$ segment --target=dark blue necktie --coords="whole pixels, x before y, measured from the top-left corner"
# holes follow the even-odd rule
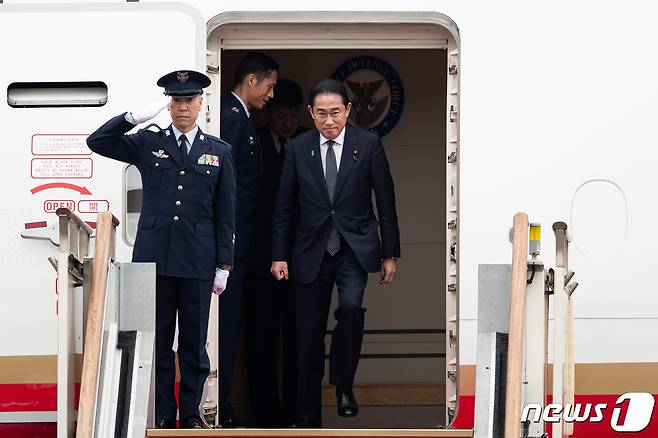
[[[326,168],[325,179],[329,198],[333,206],[333,201],[334,197],[338,171],[335,153],[333,147],[336,142],[330,140],[325,143],[327,146],[326,161]],[[333,221],[326,249],[329,254],[333,256],[340,250],[340,237],[334,221]]]
[[[183,163],[187,160],[188,152],[187,143],[187,139],[185,135],[186,134],[181,134],[180,138],[180,152]]]

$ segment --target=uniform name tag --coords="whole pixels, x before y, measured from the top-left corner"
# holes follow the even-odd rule
[[[212,166],[219,167],[219,160],[218,156],[209,154],[204,154],[199,157],[197,164],[208,165]]]

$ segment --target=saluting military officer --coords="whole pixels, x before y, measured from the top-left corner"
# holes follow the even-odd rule
[[[86,142],[91,150],[103,156],[135,165],[141,173],[143,186],[143,202],[133,254],[133,262],[156,262],[156,428],[176,428],[176,407],[174,394],[175,364],[173,345],[177,313],[179,330],[178,353],[181,377],[179,416],[182,428],[202,428],[205,424],[198,415],[204,384],[209,372],[209,362],[205,347],[211,294],[223,292],[233,261],[233,242],[236,194],[235,168],[229,145],[217,138],[202,132],[196,123],[201,108],[203,89],[210,84],[210,79],[202,73],[187,70],[172,72],[160,78],[157,84],[165,89],[166,100],[139,111],[128,112],[114,117],[90,136]],[[168,106],[173,123],[164,130],[152,125],[126,136],[134,127],[155,117],[163,108]]]
[[[230,277],[226,291],[220,296],[219,347],[220,407],[219,405],[220,425],[226,428],[242,426],[229,401],[239,332],[244,283],[250,263],[254,261],[257,223],[256,219],[261,167],[261,146],[258,135],[250,119],[250,111],[254,109],[262,109],[274,94],[273,89],[276,84],[279,66],[275,60],[261,52],[250,52],[244,56],[236,67],[233,90],[224,97],[221,104],[220,137],[232,146],[232,154],[236,164],[237,176],[236,230],[235,239],[235,265]]]

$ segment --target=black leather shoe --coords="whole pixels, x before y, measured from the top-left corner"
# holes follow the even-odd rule
[[[336,395],[337,401],[337,410],[338,414],[342,417],[355,417],[358,413],[359,408],[356,400],[351,389],[346,391],[337,391]]]
[[[293,428],[300,428],[304,429],[317,428],[321,428],[321,421],[319,420],[300,419],[300,420],[295,421],[291,426]]]
[[[161,420],[156,420],[155,424],[155,428],[160,429],[176,429],[176,422],[175,420],[171,420],[159,419]]]
[[[220,420],[219,427],[229,429],[234,428],[241,428],[246,427],[245,425],[236,414],[222,418],[220,418]]]
[[[191,417],[187,417],[181,421],[180,426],[181,429],[205,429],[206,427],[205,423],[202,421],[200,417],[196,416],[189,416]]]

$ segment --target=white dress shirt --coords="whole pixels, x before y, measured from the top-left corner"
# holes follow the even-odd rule
[[[197,132],[199,128],[198,125],[191,130],[184,134],[187,140],[187,151],[189,156],[191,148],[196,137]],[[180,139],[182,132],[180,131],[172,124],[172,130],[177,142],[177,145],[180,147],[181,144]]]
[[[248,108],[244,102],[235,92],[231,91],[232,94],[236,97],[243,107],[248,117],[250,118],[250,113],[248,109]]]
[[[277,135],[274,131],[270,129],[270,133],[273,140],[273,143],[277,152],[277,154],[280,154],[282,146],[286,144],[287,142],[288,141],[284,139],[284,144],[282,145],[280,141],[281,137]]]
[[[340,165],[343,146],[344,142],[345,132],[345,126],[343,129],[334,141],[334,145],[333,148],[336,160],[337,170],[338,172],[340,169]],[[326,158],[328,146],[325,142],[330,141],[321,134],[320,135],[320,148],[323,170],[324,175],[326,176]]]

